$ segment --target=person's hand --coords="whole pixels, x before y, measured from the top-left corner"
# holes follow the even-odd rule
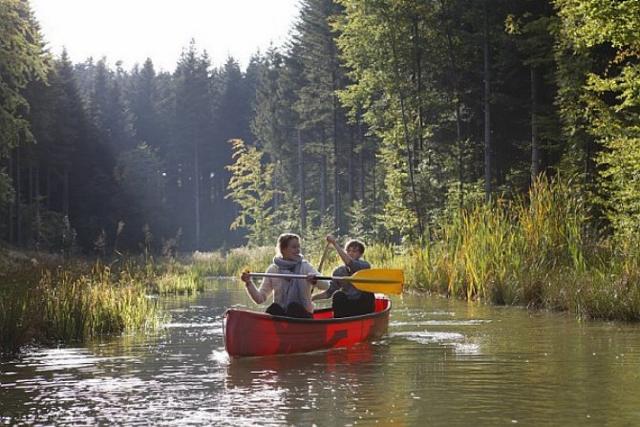
[[[246,284],[250,284],[251,282],[251,277],[249,271],[244,271],[241,276],[241,280]]]
[[[315,285],[316,284],[318,279],[316,274],[315,274],[312,273],[307,275],[307,281],[308,281],[313,285]]]
[[[337,244],[336,238],[332,235],[330,234],[326,236],[326,238],[327,242],[332,244],[335,245]]]

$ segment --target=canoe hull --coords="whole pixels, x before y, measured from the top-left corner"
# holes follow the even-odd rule
[[[228,309],[224,316],[225,348],[231,357],[245,357],[306,352],[333,348],[348,347],[359,342],[380,338],[387,332],[391,302],[388,298],[376,298],[376,312],[369,314],[347,318],[334,319],[331,309],[316,310],[313,319],[295,319],[244,310]]]

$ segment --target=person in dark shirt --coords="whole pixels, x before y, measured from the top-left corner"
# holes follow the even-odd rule
[[[332,280],[329,288],[325,291],[312,297],[313,300],[324,299],[332,297],[332,305],[335,318],[348,317],[360,315],[369,313],[375,311],[375,297],[373,293],[361,291],[356,288],[348,281]],[[326,241],[333,245],[344,264],[333,271],[332,276],[349,276],[360,270],[366,269],[370,269],[370,263],[360,259],[363,255],[365,251],[365,246],[360,240],[351,240],[346,243],[344,249],[339,246],[334,236],[328,235]]]

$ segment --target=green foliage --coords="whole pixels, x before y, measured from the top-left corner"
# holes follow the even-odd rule
[[[231,229],[242,228],[248,229],[249,244],[261,246],[272,242],[277,232],[273,223],[273,210],[271,206],[274,195],[274,191],[271,186],[274,166],[270,164],[263,166],[261,162],[263,155],[256,147],[247,147],[243,141],[238,139],[229,141],[233,148],[233,155],[234,163],[226,168],[232,173],[228,186],[229,193],[226,197],[231,199],[240,206],[239,214],[231,225]]]
[[[361,200],[355,200],[352,204],[348,211],[349,225],[349,231],[351,235],[367,240],[372,240],[376,233],[376,225],[371,223],[375,220],[371,215],[370,211]]]
[[[5,0],[0,3],[0,161],[7,157],[13,148],[21,142],[33,142],[33,137],[26,115],[29,105],[22,92],[29,82],[38,79],[46,82],[48,67],[47,58],[42,47],[39,31],[34,19],[28,2],[19,0]],[[0,206],[6,206],[11,185],[10,178],[3,171],[0,175]]]
[[[27,139],[30,139],[29,127],[22,113],[30,107],[20,92],[32,79],[40,79],[46,81],[47,66],[46,59],[41,46],[40,35],[28,3],[20,0],[5,0],[0,5],[0,98],[2,102],[0,106],[0,129],[2,129],[2,144],[0,153],[4,156],[10,148],[15,147],[21,134],[27,134]]]
[[[640,120],[638,114],[640,103],[640,92],[637,85],[640,80],[640,40],[637,29],[640,25],[640,4],[636,1],[623,1],[595,0],[586,1],[568,0],[555,0],[561,23],[560,35],[569,41],[575,55],[585,58],[593,57],[597,53],[604,62],[604,67],[590,67],[582,72],[583,86],[578,94],[585,108],[584,129],[605,149],[595,158],[601,169],[600,191],[603,205],[614,228],[621,236],[636,235],[640,229],[640,182],[636,177],[640,159]]]
[[[0,172],[0,206],[4,206],[15,197],[14,189],[11,184],[11,181],[9,177],[6,173],[6,170],[2,169]]]
[[[302,244],[305,257],[316,265],[318,264],[326,245],[326,236],[329,234],[336,234],[337,232],[333,219],[330,215],[325,214],[317,217],[310,217],[310,221],[306,229],[302,234]]]

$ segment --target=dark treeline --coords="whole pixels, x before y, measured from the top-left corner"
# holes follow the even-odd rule
[[[640,7],[636,1],[556,0],[445,0],[423,1],[373,0],[303,0],[288,43],[255,56],[244,72],[233,59],[216,69],[194,43],[185,49],[173,73],[155,73],[151,59],[129,71],[107,66],[105,60],[71,64],[65,54],[53,60],[43,49],[26,1],[2,0],[2,13],[18,9],[15,28],[29,28],[20,46],[0,69],[12,92],[1,92],[3,168],[0,183],[3,238],[18,245],[65,248],[75,239],[82,249],[136,248],[154,234],[154,243],[179,241],[181,249],[210,248],[239,244],[243,235],[228,229],[231,224],[246,228],[250,243],[263,244],[285,228],[309,235],[326,230],[381,240],[427,237],[442,215],[480,201],[524,194],[539,174],[558,175],[571,179],[572,190],[588,199],[589,216],[619,232],[637,231],[640,208],[637,174],[639,146],[638,84]]]
[[[23,86],[18,94],[25,102],[13,115],[28,122],[16,132],[15,141],[7,144],[10,128],[3,127],[3,146],[6,150],[2,168],[13,188],[5,194],[1,218],[3,239],[16,245],[44,249],[98,251],[138,250],[145,245],[159,250],[162,243],[166,250],[220,247],[239,244],[241,235],[226,232],[236,213],[232,203],[224,199],[228,177],[225,167],[232,160],[228,139],[234,137],[250,139],[251,94],[255,91],[254,62],[243,72],[232,57],[220,68],[213,67],[206,52],[199,52],[193,41],[183,52],[173,73],[156,73],[151,58],[127,72],[117,62],[114,68],[109,67],[105,58],[72,64],[65,52],[57,59],[40,49],[38,56],[43,75]],[[42,43],[24,2],[7,2],[26,16],[32,44]]]

